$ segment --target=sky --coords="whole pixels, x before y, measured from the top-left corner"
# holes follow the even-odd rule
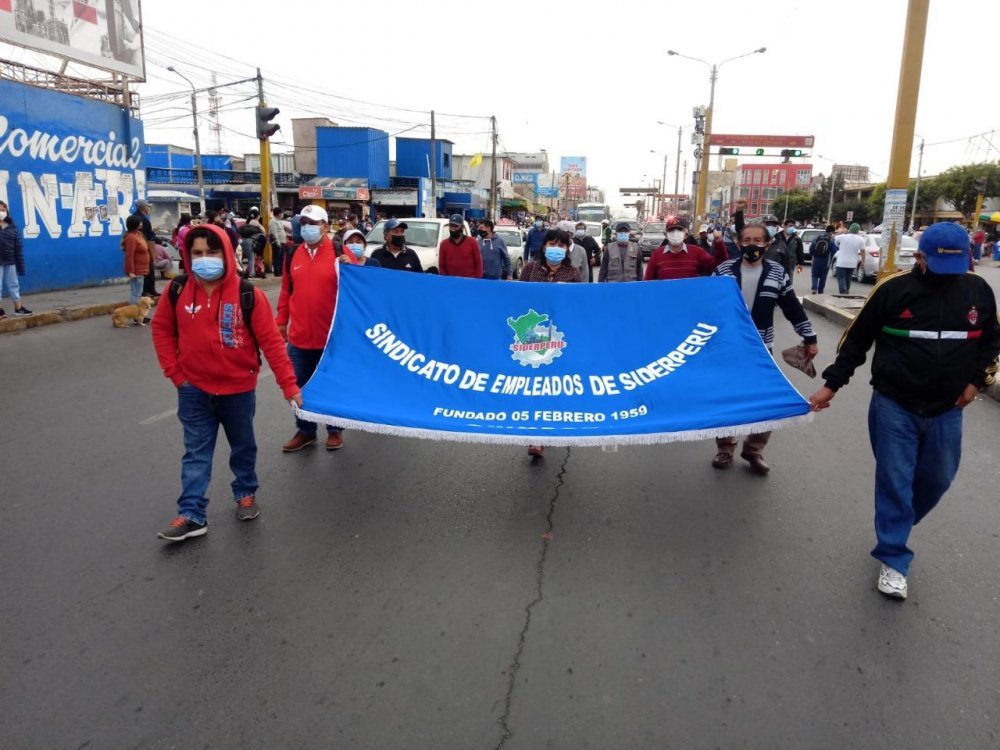
[[[560,156],[587,156],[589,184],[605,188],[608,204],[621,205],[618,189],[661,179],[667,153],[667,187],[672,191],[676,159],[677,127],[683,125],[682,155],[689,177],[695,161],[690,136],[693,107],[709,103],[709,66],[667,54],[668,48],[713,64],[763,46],[768,51],[730,62],[718,69],[714,132],[815,135],[811,159],[800,159],[826,175],[833,162],[869,165],[874,180],[884,180],[888,167],[907,4],[906,0],[759,0],[755,3],[726,0],[630,4],[469,0],[452,6],[417,0],[382,0],[366,20],[359,5],[308,0],[283,0],[266,16],[248,13],[243,1],[146,0],[142,5],[145,34],[147,83],[138,84],[147,142],[193,147],[187,84],[165,68],[173,64],[199,87],[210,85],[213,70],[219,84],[254,76],[261,67],[268,104],[281,108],[273,151],[291,150],[293,117],[325,116],[342,125],[366,125],[409,136],[429,136],[429,110],[437,110],[437,135],[455,142],[455,153],[489,152],[489,115],[496,115],[502,151],[547,151],[554,169]],[[950,166],[1000,158],[989,32],[994,27],[993,0],[931,0],[916,130],[927,141],[922,174],[932,175]],[[220,145],[227,154],[255,153],[253,84],[223,88]],[[216,137],[205,117],[200,121],[203,152],[216,152]],[[40,62],[37,54],[20,49],[7,56],[30,65]],[[207,95],[199,96],[199,110],[208,110]],[[916,142],[909,174],[917,172]]]

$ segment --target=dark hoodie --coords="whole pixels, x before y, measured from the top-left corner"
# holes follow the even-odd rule
[[[232,244],[226,231],[213,224],[200,225],[220,237],[223,243],[225,271],[221,282],[209,296],[199,280],[191,272],[190,252],[186,244],[180,249],[182,265],[189,278],[179,295],[175,307],[167,293],[160,297],[152,323],[153,342],[163,373],[177,386],[187,382],[211,395],[228,395],[255,390],[260,368],[260,351],[264,354],[285,397],[290,398],[299,391],[293,370],[269,302],[263,291],[256,287],[251,327],[244,323],[240,301],[240,279],[236,271]],[[190,242],[191,232],[186,238]]]

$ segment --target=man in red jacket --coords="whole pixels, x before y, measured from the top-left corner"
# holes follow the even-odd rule
[[[453,214],[449,220],[449,238],[442,241],[439,247],[439,257],[438,266],[440,275],[482,279],[483,274],[482,256],[477,241],[464,233],[464,221],[461,215]]]
[[[260,514],[254,498],[259,486],[255,468],[257,450],[254,433],[255,393],[262,350],[286,399],[301,407],[301,394],[268,301],[262,289],[252,289],[252,303],[242,298],[241,281],[236,271],[232,244],[222,228],[206,223],[190,230],[181,249],[182,265],[189,274],[172,282],[171,292],[162,295],[151,325],[154,345],[163,373],[175,384],[178,394],[178,417],[183,426],[186,451],[182,459],[182,491],[178,501],[178,517],[157,536],[168,541],[180,541],[207,533],[206,513],[214,450],[220,424],[230,444],[230,466],[234,474],[232,489],[239,520],[252,520]],[[244,311],[251,311],[249,321],[244,318]]]
[[[713,251],[711,255],[699,246],[685,243],[686,229],[684,222],[680,218],[672,217],[666,221],[666,237],[663,244],[651,254],[645,273],[644,280],[656,280],[689,278],[711,275],[716,267],[730,258],[721,237],[721,232],[716,232],[708,239],[712,244]]]
[[[328,214],[324,209],[315,205],[308,205],[300,212],[300,233],[304,242],[286,255],[281,290],[279,295],[277,322],[279,330],[288,343],[288,352],[299,387],[304,386],[316,369],[324,351],[331,326],[338,290],[338,280],[335,263],[339,262],[329,232]],[[281,449],[287,453],[295,452],[315,443],[318,428],[316,423],[296,418],[297,432]],[[343,447],[342,429],[328,424],[326,446],[329,452]],[[355,263],[352,253],[345,253],[338,258],[340,262]]]

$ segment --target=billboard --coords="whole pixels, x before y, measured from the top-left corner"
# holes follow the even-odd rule
[[[773,135],[723,134],[711,133],[710,138],[710,145],[726,147],[741,146],[764,148],[811,148],[814,144],[814,136]]]
[[[538,173],[532,172],[526,172],[516,171],[512,173],[512,184],[526,184],[537,185],[538,181]]]
[[[121,241],[126,219],[137,199],[145,195],[143,124],[115,105],[0,79],[0,101],[5,102],[0,118],[0,199],[8,204],[10,217],[22,233],[27,274],[20,280],[23,293],[95,284],[124,275]]]
[[[583,156],[567,156],[561,158],[561,165],[560,172],[564,174],[568,173],[586,178],[586,165],[587,159]]]
[[[139,0],[0,0],[0,39],[18,46],[30,48],[95,67],[124,74],[134,79],[145,80],[143,44]]]

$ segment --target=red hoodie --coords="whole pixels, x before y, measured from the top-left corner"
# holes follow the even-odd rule
[[[326,346],[338,294],[338,280],[335,265],[338,261],[330,236],[325,236],[316,250],[315,257],[311,257],[307,246],[303,243],[296,248],[285,268],[278,303],[277,324],[288,326],[288,341],[296,347],[303,349],[323,350]],[[341,257],[345,263],[355,263],[353,256],[349,251]]]
[[[471,237],[465,235],[459,243],[455,243],[449,237],[440,243],[438,267],[440,275],[474,278],[482,278],[483,272],[482,254],[477,241]]]
[[[181,247],[182,263],[189,278],[178,297],[176,309],[167,293],[160,298],[152,323],[153,342],[163,372],[177,387],[186,381],[211,395],[228,395],[255,390],[260,368],[259,354],[262,350],[285,397],[289,399],[299,391],[293,370],[267,298],[261,289],[255,289],[251,334],[243,320],[240,299],[240,280],[236,272],[231,241],[223,228],[204,223],[197,228],[206,228],[219,236],[227,250],[223,255],[225,270],[222,282],[209,297],[199,280],[190,271],[190,256],[187,247]]]

